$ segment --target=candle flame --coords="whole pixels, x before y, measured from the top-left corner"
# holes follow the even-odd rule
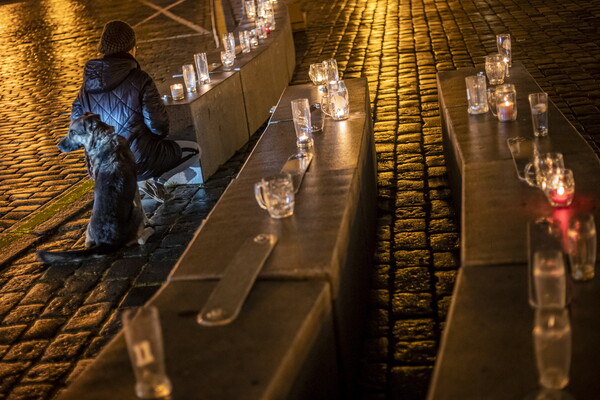
[[[557,194],[562,196],[563,195],[565,194],[565,188],[563,186],[559,186],[557,190]]]

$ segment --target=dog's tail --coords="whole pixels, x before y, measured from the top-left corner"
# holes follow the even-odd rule
[[[61,263],[80,262],[90,258],[99,257],[113,252],[121,248],[122,246],[106,244],[99,244],[99,245],[80,250],[62,251],[54,251],[42,250],[37,252],[38,259],[46,264]]]

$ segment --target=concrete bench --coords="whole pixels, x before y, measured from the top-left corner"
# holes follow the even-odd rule
[[[238,52],[233,71],[224,71],[220,65],[220,48],[207,54],[208,63],[220,66],[211,72],[211,84],[199,85],[199,90],[195,93],[186,93],[186,97],[179,101],[168,100],[166,104],[171,124],[169,137],[175,140],[192,140],[198,143],[202,152],[200,156],[200,176],[191,183],[201,183],[210,176],[240,148],[247,143],[249,136],[256,132],[269,117],[270,110],[277,102],[283,91],[289,84],[295,67],[295,52],[290,22],[284,2],[278,2],[276,6],[276,29],[270,33],[266,39],[261,41],[259,47],[246,54]],[[182,78],[170,78],[156,84],[162,94],[170,94],[169,86],[174,83],[182,83]],[[245,19],[233,32],[237,42],[238,32],[254,28],[254,23]]]
[[[376,196],[375,154],[366,78],[346,81],[351,98],[349,119],[345,121],[326,120],[323,132],[316,136],[314,158],[297,194],[294,216],[280,220],[271,219],[255,202],[252,185],[261,177],[278,172],[290,155],[296,152],[295,134],[288,103],[292,99],[302,97],[317,98],[317,88],[310,85],[290,86],[283,94],[268,127],[236,179],[231,183],[176,265],[166,285],[152,301],[165,316],[162,323],[165,333],[167,368],[174,381],[174,399],[190,399],[190,394],[201,393],[206,399],[352,399],[356,375],[371,262],[375,242]],[[208,328],[196,324],[196,316],[238,249],[248,239],[261,233],[274,233],[279,238],[238,318],[230,325]],[[63,399],[83,399],[83,394],[99,392],[85,399],[134,398],[134,382],[122,335],[118,335],[101,353],[93,364],[58,398]]]
[[[528,272],[527,223],[542,217],[553,217],[565,223],[574,211],[592,211],[600,222],[600,162],[592,150],[553,103],[549,103],[549,136],[538,140],[541,151],[563,152],[566,166],[573,169],[576,183],[575,201],[569,209],[552,209],[541,191],[519,181],[506,139],[519,136],[534,139],[527,95],[542,90],[520,62],[514,62],[508,81],[517,87],[518,121],[501,123],[491,113],[473,116],[468,114],[464,78],[484,70],[480,68],[467,68],[438,74],[438,88],[442,117],[445,154],[454,194],[461,218],[461,267],[429,394],[429,399],[491,399],[524,398],[538,388],[532,336],[533,313],[528,303]],[[600,329],[600,316],[594,311],[600,303],[600,286],[596,279],[590,283],[574,285],[574,298],[571,308],[573,336],[573,354],[570,386],[566,389],[577,398],[592,398],[598,391],[600,384],[593,372],[600,351],[593,334]]]

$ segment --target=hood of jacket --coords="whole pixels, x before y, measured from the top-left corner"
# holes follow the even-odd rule
[[[138,68],[138,64],[136,60],[132,58],[104,58],[100,59],[94,59],[87,62],[84,69],[84,82],[85,90],[91,93],[100,93],[112,90],[124,81],[131,72],[133,70]]]

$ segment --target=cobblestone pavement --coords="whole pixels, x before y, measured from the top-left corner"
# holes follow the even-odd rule
[[[0,234],[45,205],[85,176],[81,154],[60,154],[56,146],[59,137],[66,133],[71,104],[81,84],[83,65],[90,58],[98,57],[97,46],[104,23],[115,18],[125,20],[135,27],[138,41],[138,61],[158,81],[175,74],[181,74],[181,65],[193,62],[193,53],[214,48],[209,1],[185,0],[145,0],[131,1],[109,0],[98,1],[88,0],[42,0],[34,2],[0,2],[0,42],[4,51],[3,61],[0,65],[0,172]],[[232,19],[239,19],[241,7],[239,0],[225,0]]]
[[[600,141],[600,31],[600,2],[577,0],[470,1],[440,0],[303,0],[309,23],[306,32],[296,35],[299,57],[294,83],[305,82],[309,63],[335,56],[345,78],[364,76],[369,79],[378,161],[379,197],[379,227],[361,385],[361,399],[424,399],[448,308],[457,268],[458,226],[450,205],[450,196],[442,154],[441,133],[434,73],[482,62],[484,55],[495,51],[494,34],[508,31],[514,36],[513,52],[597,152]],[[187,186],[175,188],[176,199],[159,208],[150,200],[143,203],[158,224],[157,233],[147,245],[130,249],[121,255],[80,266],[45,267],[35,261],[32,251],[0,270],[0,399],[48,399],[82,370],[119,328],[119,315],[123,308],[141,305],[159,288],[194,231],[238,169],[251,143],[202,188]],[[0,2],[0,38],[6,53],[0,72],[2,86],[0,114],[0,233],[84,177],[81,156],[59,156],[54,145],[64,131],[72,97],[78,88],[83,61],[93,54],[104,21],[119,17],[134,23],[155,14],[144,2],[42,0],[32,5],[28,2]],[[191,46],[198,52],[202,36],[161,15],[138,26],[139,36],[148,39],[140,44],[141,63],[158,79],[177,72]],[[39,247],[66,248],[80,244],[87,213],[86,209]],[[208,26],[198,12],[201,2],[186,0],[169,10],[201,26]],[[192,35],[175,41],[154,40],[161,36]],[[154,1],[165,8],[176,1]]]

